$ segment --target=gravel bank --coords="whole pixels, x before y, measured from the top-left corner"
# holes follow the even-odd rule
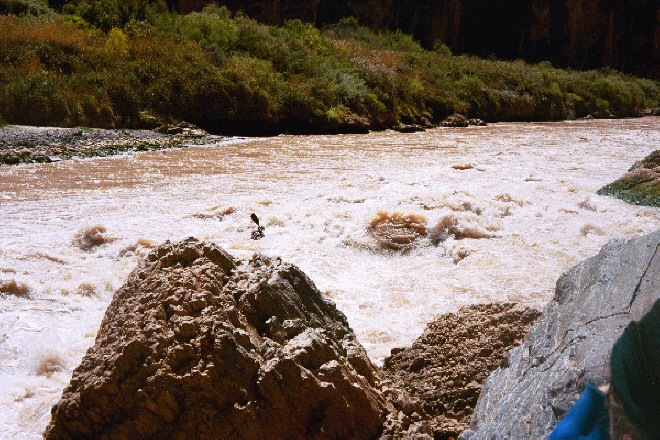
[[[222,141],[225,137],[212,135],[196,127],[185,124],[167,127],[156,130],[114,130],[90,128],[68,128],[9,126],[0,129],[0,166],[13,165],[24,163],[48,163],[75,158],[102,157],[141,151],[175,148],[182,148],[193,145],[210,145]]]

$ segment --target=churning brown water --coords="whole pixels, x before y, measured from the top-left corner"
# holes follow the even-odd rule
[[[625,120],[530,124],[501,124],[463,129],[437,129],[415,134],[389,132],[338,136],[287,136],[116,157],[0,168],[0,284],[7,286],[0,302],[0,438],[38,438],[49,419],[49,412],[93,338],[111,296],[142,256],[158,243],[192,236],[216,242],[241,258],[256,252],[279,256],[300,266],[347,316],[357,334],[375,361],[381,361],[392,347],[409,344],[433,316],[471,303],[491,301],[518,301],[541,308],[551,296],[560,272],[593,254],[611,238],[644,234],[660,227],[660,211],[594,195],[597,189],[622,175],[632,164],[660,146],[659,117]],[[255,212],[266,226],[266,238],[250,241],[250,212]],[[29,297],[12,293],[29,289]]]

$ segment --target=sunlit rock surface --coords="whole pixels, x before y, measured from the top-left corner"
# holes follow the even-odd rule
[[[545,438],[575,402],[583,390],[585,381],[599,385],[609,380],[609,358],[611,347],[631,320],[639,320],[658,298],[660,290],[660,231],[628,240],[613,240],[603,247],[599,254],[580,263],[569,270],[558,281],[554,298],[545,309],[540,321],[534,326],[522,345],[511,352],[505,365],[490,376],[481,394],[471,422],[471,430],[462,435],[462,439],[523,438]]]
[[[381,434],[387,413],[398,422],[386,422],[390,431],[410,428],[422,416],[389,411],[382,393],[380,373],[356,339],[345,318],[300,270],[279,260],[257,257],[240,263],[215,245],[188,239],[176,244],[165,244],[155,249],[117,292],[107,310],[94,346],[87,353],[58,404],[52,410],[52,421],[44,435],[48,439],[91,438],[243,438],[374,438]],[[404,417],[409,419],[406,428],[400,422]],[[424,429],[419,422],[417,431],[423,434]]]

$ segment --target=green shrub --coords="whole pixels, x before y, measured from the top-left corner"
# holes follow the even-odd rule
[[[166,12],[163,1],[136,0],[103,2],[96,0],[78,0],[50,4],[73,15],[48,19],[0,16],[0,113],[7,123],[139,127],[141,113],[155,114],[166,121],[187,120],[217,133],[248,134],[335,132],[389,127],[400,122],[415,123],[431,114],[436,122],[455,112],[490,120],[546,120],[611,112],[619,116],[636,115],[642,108],[658,106],[660,90],[656,81],[638,79],[606,69],[584,72],[555,69],[549,63],[527,64],[521,61],[501,61],[454,55],[439,42],[433,51],[425,51],[409,36],[399,32],[373,32],[350,17],[321,31],[296,19],[278,27],[262,25],[242,14],[232,15],[224,8],[210,5],[201,12],[183,16]]]
[[[229,50],[233,48],[238,39],[238,28],[227,9],[218,7],[214,4],[206,7],[202,13],[195,13],[183,16],[168,14],[160,14],[152,19],[155,25],[166,32],[171,32],[191,39],[197,42],[205,49],[213,54],[216,63],[221,63],[227,56]]]
[[[105,49],[107,53],[110,58],[115,60],[126,57],[128,54],[128,41],[126,36],[122,30],[117,28],[113,28],[109,33],[107,39],[105,43]]]
[[[86,22],[107,32],[114,27],[122,27],[134,21],[144,20],[154,14],[167,11],[166,3],[162,0],[73,0],[68,2],[61,4],[61,12],[66,15],[82,17]]]
[[[319,30],[309,23],[305,23],[300,20],[287,20],[281,28],[273,28],[279,31],[276,34],[282,35],[289,45],[301,47],[313,52],[324,53],[330,48],[326,41],[322,36]]]
[[[4,85],[0,90],[0,100],[3,104],[2,113],[7,115],[10,123],[28,125],[49,125],[53,123],[57,125],[69,125],[75,117],[71,113],[71,103],[67,99],[57,79],[45,73],[30,74],[10,84]]]
[[[459,98],[469,106],[468,115],[472,117],[477,117],[487,119],[491,119],[496,112],[499,102],[495,96],[493,90],[489,89],[483,81],[476,76],[470,76],[466,75],[455,83]]]
[[[423,50],[419,43],[413,39],[412,35],[406,34],[400,31],[399,29],[394,32],[390,32],[383,34],[383,39],[387,42],[386,46],[393,50],[400,51],[422,52]]]
[[[433,52],[434,52],[442,57],[451,57],[453,54],[450,48],[440,40],[437,40],[433,45]]]
[[[230,82],[234,87],[230,104],[226,110],[227,116],[227,123],[237,125],[243,129],[260,127],[265,132],[271,132],[278,125],[282,101],[280,92],[287,87],[276,74],[270,62],[249,57],[233,57],[223,67],[220,74]]]
[[[320,87],[316,89],[315,95],[329,102],[344,105],[350,108],[358,108],[363,107],[365,101],[370,92],[370,90],[365,81],[354,70],[347,68],[337,68],[327,67],[322,70],[321,76]]]
[[[23,17],[52,17],[56,12],[50,8],[46,0],[0,0],[0,14],[12,14]]]

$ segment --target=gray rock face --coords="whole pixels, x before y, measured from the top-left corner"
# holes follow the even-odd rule
[[[609,381],[609,357],[612,346],[629,321],[640,319],[660,295],[660,231],[651,234],[629,240],[613,240],[602,248],[599,254],[582,262],[562,275],[558,281],[554,298],[546,307],[540,320],[532,329],[521,346],[512,350],[504,366],[492,373],[480,395],[469,430],[460,439],[516,439],[545,438],[575,402],[583,390],[585,380],[598,385]]]
[[[94,346],[89,349],[60,400],[53,408],[51,422],[44,436],[48,439],[100,438],[98,439],[179,438],[212,439],[374,438],[389,433],[389,438],[412,426],[422,439],[427,430],[412,410],[400,413],[387,403],[380,374],[356,339],[345,318],[300,270],[277,259],[258,257],[240,263],[215,245],[191,239],[175,244],[165,244],[155,249],[117,292],[107,310]],[[406,400],[403,395],[398,402],[401,407]],[[408,418],[407,426],[399,422]]]

